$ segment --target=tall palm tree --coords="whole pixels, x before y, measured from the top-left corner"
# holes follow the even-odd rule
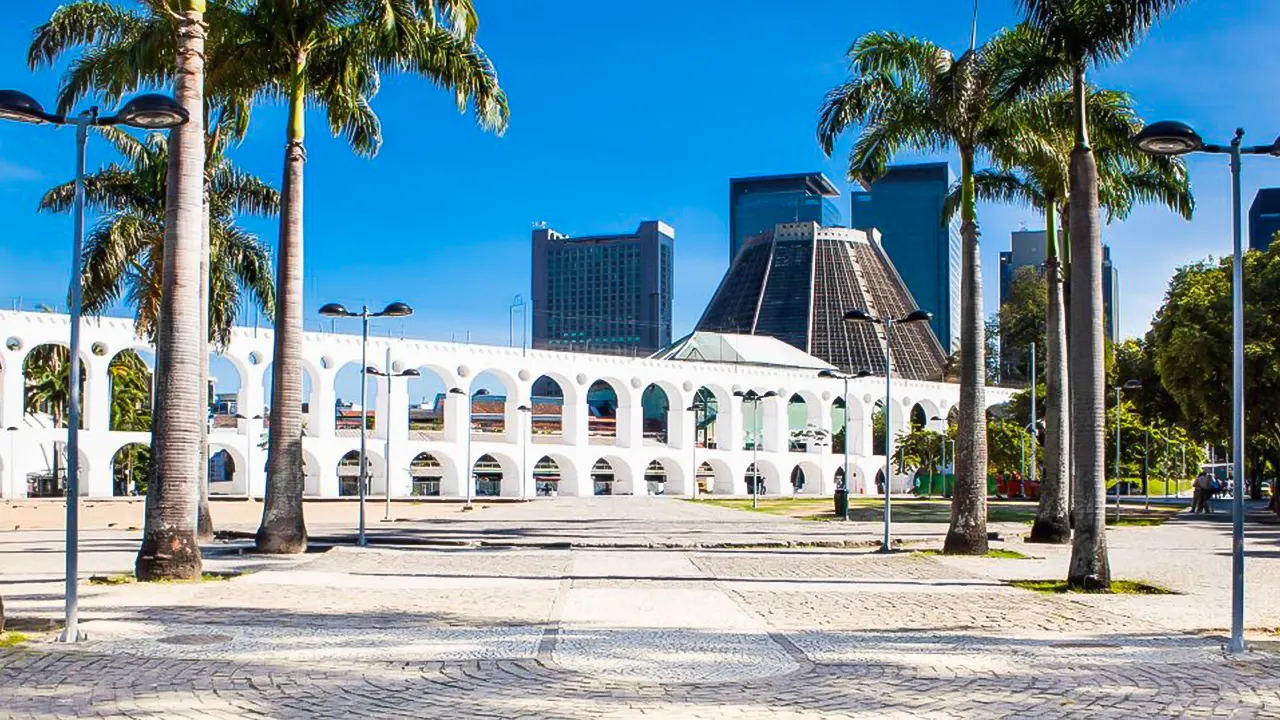
[[[1064,308],[1064,278],[1067,267],[1059,251],[1058,225],[1069,191],[1069,165],[1073,142],[1073,94],[1068,87],[1025,98],[1019,102],[1038,134],[1037,142],[1020,142],[992,148],[997,168],[975,173],[975,191],[979,200],[1024,204],[1044,213],[1046,225],[1047,334],[1046,391],[1046,442],[1037,513],[1029,541],[1064,544],[1070,541],[1068,394],[1066,346],[1067,330]],[[1138,203],[1159,203],[1189,219],[1194,206],[1184,164],[1178,159],[1152,157],[1137,151],[1129,140],[1143,126],[1127,93],[1089,88],[1088,113],[1100,176],[1100,203],[1110,221],[1126,218]],[[948,219],[958,210],[960,188],[952,187],[943,216]]]
[[[1109,588],[1110,573],[1105,532],[1105,444],[1104,440],[1105,374],[1105,338],[1102,296],[1098,164],[1089,141],[1086,72],[1099,65],[1122,59],[1160,17],[1182,4],[1185,0],[1017,0],[1048,58],[1071,73],[1074,113],[1073,130],[1074,142],[1069,169],[1068,225],[1072,265],[1070,364],[1072,443],[1076,522],[1068,581],[1073,588]]]
[[[478,20],[469,0],[405,0],[398,2],[374,2],[370,0],[262,0],[250,6],[236,7],[236,16],[223,28],[225,47],[210,63],[210,76],[257,96],[285,99],[288,105],[278,257],[267,494],[256,546],[263,552],[296,553],[306,549],[306,532],[302,509],[304,482],[302,454],[302,285],[303,177],[307,105],[325,110],[331,133],[343,135],[359,155],[374,156],[381,142],[380,123],[370,104],[384,74],[408,73],[421,76],[453,93],[461,110],[470,105],[481,128],[503,132],[508,120],[507,102],[491,63],[474,40]]]
[[[960,401],[958,406],[957,475],[950,524],[944,547],[945,552],[980,554],[987,552],[986,511],[987,464],[982,293],[974,187],[974,163],[978,154],[1028,132],[1025,117],[1009,111],[1023,88],[1014,85],[1021,80],[1026,33],[1021,28],[1001,34],[956,58],[949,51],[925,40],[889,32],[871,32],[858,39],[847,53],[852,78],[828,92],[821,110],[817,134],[823,150],[830,156],[836,138],[853,125],[861,128],[849,158],[849,178],[868,181],[882,175],[892,156],[904,148],[931,153],[954,147],[960,153],[962,200],[961,356]]]
[[[82,289],[86,314],[101,314],[123,299],[134,308],[137,334],[155,343],[158,335],[164,261],[164,211],[169,145],[163,133],[150,133],[141,139],[119,129],[99,128],[102,134],[125,159],[85,175],[86,206],[104,214],[86,239],[83,261]],[[245,294],[268,315],[274,300],[270,251],[263,242],[236,222],[243,215],[270,216],[278,212],[279,194],[263,181],[238,169],[225,155],[225,136],[208,153],[207,182],[210,210],[211,269],[209,273],[212,299],[209,310],[209,340],[217,349],[226,349]],[[41,200],[40,211],[67,212],[74,206],[74,182],[68,182],[49,190]]]

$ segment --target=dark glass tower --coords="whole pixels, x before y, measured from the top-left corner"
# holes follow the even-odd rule
[[[608,235],[572,238],[547,228],[536,228],[532,236],[533,346],[540,349],[647,355],[671,343],[674,248],[675,229],[660,221],[645,221],[634,234]]]
[[[958,348],[960,333],[961,242],[958,217],[947,224],[943,222],[944,202],[955,179],[947,162],[890,166],[884,176],[870,183],[863,192],[851,192],[851,227],[864,230],[874,228],[880,232],[884,249],[897,267],[920,308],[933,313],[932,327],[949,353]]]
[[[1280,231],[1280,188],[1263,188],[1258,191],[1249,209],[1248,247],[1255,250],[1266,251],[1269,247],[1276,233]]]
[[[814,222],[822,226],[836,226],[842,224],[841,211],[832,198],[839,196],[839,191],[822,173],[791,174],[730,179],[730,262],[735,258],[747,237],[771,230],[777,223]]]
[[[918,307],[874,234],[840,227],[822,227],[810,222],[781,224],[771,230],[747,238],[695,329],[701,331],[772,336],[851,373],[863,369],[882,375],[885,361],[885,339],[882,326],[842,321],[845,311],[859,308],[882,317],[901,317]],[[939,380],[944,360],[943,350],[928,324],[914,323],[897,328],[892,336],[895,374],[912,379]]]

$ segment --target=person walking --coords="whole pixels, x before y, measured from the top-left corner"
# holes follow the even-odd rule
[[[1211,513],[1212,511],[1209,501],[1209,497],[1212,491],[1213,482],[1209,472],[1206,470],[1200,473],[1196,478],[1193,485],[1193,513]]]

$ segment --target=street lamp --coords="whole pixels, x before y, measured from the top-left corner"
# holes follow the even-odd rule
[[[1244,334],[1241,175],[1241,156],[1245,154],[1280,156],[1280,136],[1269,145],[1242,147],[1243,129],[1237,129],[1229,145],[1206,144],[1196,131],[1187,124],[1175,121],[1161,121],[1146,126],[1133,140],[1143,152],[1158,155],[1179,155],[1194,152],[1230,155],[1230,168],[1232,179],[1233,275],[1233,362],[1232,445],[1234,484],[1233,492],[1232,627],[1226,650],[1232,653],[1243,652],[1244,576],[1243,536],[1244,418]]]
[[[532,473],[528,467],[528,456],[527,447],[533,427],[533,402],[531,398],[530,405],[519,405],[516,410],[527,417],[528,429],[521,433],[521,450],[522,458],[519,496],[522,501],[527,497],[527,484],[531,483]]]
[[[761,433],[759,428],[761,421],[759,416],[760,406],[763,400],[768,398],[777,397],[779,393],[771,390],[762,394],[752,390],[745,391],[734,391],[734,396],[742,399],[743,403],[753,405],[754,409],[753,415],[755,420],[756,433],[753,438],[752,487],[752,509],[758,508],[758,498],[761,473],[758,464],[758,454]]]
[[[849,383],[849,379],[860,379],[872,375],[870,371],[863,369],[854,374],[849,374],[830,369],[819,371],[819,377],[843,380],[844,384],[843,398],[845,403],[843,477],[841,485],[837,487],[836,493],[845,492],[845,521],[850,520],[848,496],[851,487],[850,464],[850,447],[851,443]]]
[[[245,480],[246,484],[245,493],[246,500],[252,502],[251,487],[251,474],[253,466],[251,456],[253,444],[253,431],[251,421],[263,420],[263,415],[256,415],[251,418],[241,414],[237,413],[234,417],[238,420],[246,421],[246,452],[245,461],[246,465],[245,474]]]
[[[691,442],[692,486],[691,494],[693,499],[698,499],[699,495],[697,455],[698,409],[699,411],[698,402],[699,398],[695,395],[694,403],[686,408],[686,412],[693,413],[692,438]]]
[[[412,308],[403,302],[392,302],[381,311],[371,313],[367,305],[363,305],[359,312],[348,311],[343,305],[336,303],[329,303],[322,306],[319,311],[320,316],[333,318],[346,317],[359,317],[362,321],[361,389],[360,394],[361,401],[358,494],[359,521],[358,540],[359,546],[367,546],[366,530],[365,503],[367,492],[366,486],[368,474],[366,449],[367,441],[367,382],[368,370],[367,353],[369,322],[370,318],[391,317],[405,317],[413,314]]]
[[[1121,391],[1137,390],[1142,388],[1140,381],[1131,378],[1122,385],[1115,386],[1116,402],[1115,417],[1116,431],[1116,453],[1115,462],[1116,484],[1115,520],[1118,524],[1120,517],[1121,464]]]
[[[384,522],[389,522],[391,518],[391,431],[389,417],[387,422],[385,444],[385,460],[386,472],[384,494]],[[420,377],[420,373],[417,369],[411,368],[398,373],[391,373],[391,354],[390,345],[388,344],[386,356],[386,367],[389,369],[385,372],[373,366],[366,367],[366,374],[388,378],[387,388],[388,398],[387,408],[390,415],[390,403],[389,399],[391,391],[390,377],[411,378]]]
[[[449,394],[460,396],[466,401],[467,412],[465,425],[466,445],[465,467],[466,471],[466,499],[464,508],[469,510],[472,506],[472,497],[474,481],[474,469],[471,464],[472,408],[471,399],[467,397],[467,392],[459,387],[449,388]],[[488,390],[482,388],[475,391],[475,396],[485,396],[489,394]]]
[[[49,113],[31,96],[16,90],[0,90],[0,119],[33,124],[75,125],[76,129],[76,165],[73,250],[71,260],[70,303],[69,378],[67,423],[68,482],[67,491],[65,628],[59,639],[65,643],[79,640],[77,583],[78,573],[79,449],[80,403],[80,323],[82,311],[81,268],[83,249],[85,193],[85,161],[88,127],[121,125],[150,130],[170,129],[185,124],[189,118],[188,111],[172,98],[161,94],[144,94],[131,99],[114,115],[100,116],[96,105],[74,116]]]
[[[945,497],[946,484],[945,480],[946,472],[946,450],[949,443],[952,448],[952,463],[954,466],[955,458],[954,441],[948,435],[949,423],[946,419],[939,416],[932,416],[930,421],[938,421],[942,423],[942,437],[941,444],[942,456],[941,461],[943,481],[943,496]]]
[[[14,479],[16,476],[16,468],[14,439],[19,428],[15,426],[8,426],[5,431],[9,434],[10,442],[10,452],[8,456],[7,469],[7,482],[9,489],[7,494],[2,492],[3,485],[0,485],[0,493],[5,497],[13,498],[16,493],[16,484]]]
[[[932,313],[917,309],[902,317],[894,319],[877,317],[862,309],[852,309],[845,312],[843,319],[847,322],[865,322],[882,325],[884,329],[885,365],[885,471],[884,486],[883,535],[882,552],[891,552],[890,522],[891,518],[891,482],[892,434],[890,430],[891,384],[892,363],[891,358],[892,332],[895,325],[930,321]]]

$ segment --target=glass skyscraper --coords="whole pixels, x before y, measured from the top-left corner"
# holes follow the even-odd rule
[[[1275,234],[1280,231],[1280,188],[1263,188],[1258,191],[1249,209],[1248,242],[1248,248],[1266,252]]]
[[[864,186],[864,191],[851,193],[851,227],[858,229],[877,229],[881,234],[883,246],[920,308],[934,314],[930,324],[948,354],[958,349],[960,336],[961,241],[958,217],[944,224],[942,214],[944,201],[955,178],[946,162],[890,166],[884,176]]]
[[[675,230],[661,221],[645,221],[634,234],[606,235],[572,238],[548,228],[535,228],[532,234],[533,346],[542,349],[625,354],[649,354],[671,343],[674,248]]]
[[[776,225],[784,223],[813,222],[821,226],[837,226],[842,224],[841,210],[831,198],[839,196],[839,190],[821,173],[791,174],[730,179],[730,263],[735,258],[748,237],[773,230]]]

